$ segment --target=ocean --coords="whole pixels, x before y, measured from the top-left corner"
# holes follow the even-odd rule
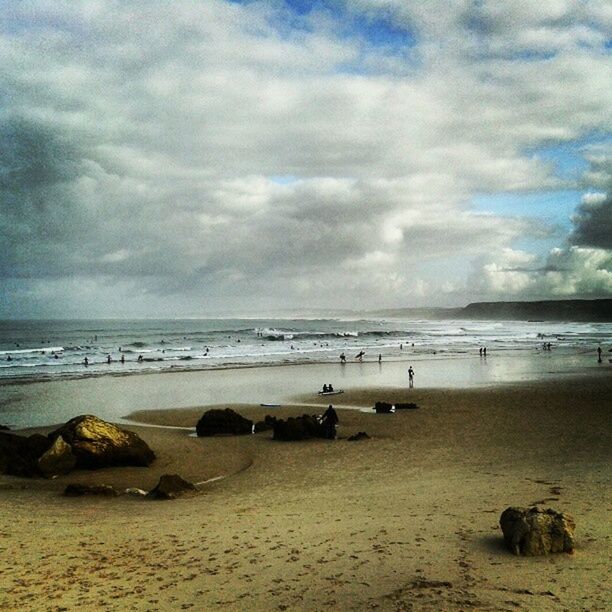
[[[550,343],[554,349],[571,349],[576,352],[593,352],[599,344],[609,345],[612,338],[612,323],[596,323],[448,320],[360,319],[229,319],[0,321],[0,383],[12,380],[27,381],[164,371],[198,370],[261,365],[337,362],[342,352],[349,363],[363,350],[365,361],[395,359],[410,354],[412,358],[429,355],[478,353],[479,348],[486,346],[489,353],[512,350],[542,350],[543,345]]]

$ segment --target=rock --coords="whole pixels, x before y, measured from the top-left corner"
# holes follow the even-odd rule
[[[192,483],[185,480],[177,474],[165,474],[160,477],[158,484],[146,496],[155,499],[175,499],[182,496],[197,493],[197,488]]]
[[[49,434],[49,440],[55,441],[60,435],[71,448],[72,453],[76,458],[76,468],[94,469],[113,466],[148,466],[154,461],[155,455],[149,447],[137,434],[125,430],[91,415],[82,415],[72,419],[60,428]]]
[[[34,434],[28,437],[18,435],[4,432],[0,432],[0,473],[26,477],[35,477],[41,475],[37,462],[38,458],[45,453],[50,448],[51,443],[46,437],[39,434]]]
[[[119,491],[109,485],[86,485],[75,483],[67,485],[64,491],[65,496],[77,497],[81,496],[90,495],[110,497],[116,497],[120,495]]]
[[[69,473],[76,465],[77,461],[71,450],[71,448],[60,435],[55,440],[52,445],[37,461],[38,468],[42,475],[49,478],[62,474]]]
[[[273,439],[284,441],[296,441],[319,437],[326,438],[326,428],[321,425],[315,415],[305,415],[298,417],[291,417],[286,420],[277,419],[273,425]]]
[[[5,426],[0,424],[0,431],[8,431],[11,429],[7,426]]]
[[[392,404],[385,402],[376,402],[374,408],[377,414],[378,413],[391,413],[395,412],[395,406]]]
[[[254,428],[254,433],[257,433],[265,431],[272,430],[276,421],[277,421],[277,417],[266,415],[263,421],[259,421],[255,423]]]
[[[196,425],[196,431],[198,436],[211,436],[223,434],[236,435],[252,434],[253,430],[253,422],[243,417],[231,409],[227,408],[225,410],[219,409],[211,409],[204,413]]]
[[[420,407],[415,403],[410,402],[408,403],[396,403],[395,405],[395,409],[398,410],[413,409],[417,409]]]
[[[500,518],[500,525],[507,545],[514,554],[529,556],[545,555],[550,553],[563,552],[571,553],[574,549],[574,538],[575,522],[571,516],[551,509],[508,507],[502,514]]]
[[[365,432],[359,432],[347,438],[347,441],[358,441],[366,439],[370,439],[370,436]]]

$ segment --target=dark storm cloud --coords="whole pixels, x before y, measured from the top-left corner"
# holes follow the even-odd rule
[[[583,202],[579,207],[573,219],[574,229],[570,237],[570,242],[575,245],[587,247],[592,247],[606,249],[612,249],[612,197],[607,195],[600,201]]]

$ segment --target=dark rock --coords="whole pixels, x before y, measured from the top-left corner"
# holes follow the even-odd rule
[[[219,409],[211,409],[204,413],[196,425],[196,431],[198,436],[211,436],[223,434],[236,435],[252,434],[253,430],[253,422],[243,417],[231,409],[227,408],[225,410]]]
[[[273,425],[273,439],[284,441],[293,441],[304,440],[318,437],[325,438],[328,430],[319,422],[316,416],[306,414],[300,417],[291,417],[286,420],[277,419]]]
[[[146,496],[155,499],[175,499],[182,496],[197,493],[197,488],[192,483],[185,480],[177,474],[163,474],[158,483]]]
[[[391,413],[395,411],[394,405],[386,402],[376,402],[374,407],[377,414],[378,413]]]
[[[366,439],[368,439],[371,437],[365,432],[359,432],[347,438],[347,441],[358,441]]]
[[[37,462],[38,458],[46,452],[51,447],[51,442],[44,436],[38,434],[34,434],[28,437],[8,433],[4,432],[0,432],[0,473],[26,477],[35,477],[41,475]]]
[[[5,426],[0,424],[0,431],[8,431],[11,429],[7,426]]]
[[[263,421],[259,421],[255,423],[254,428],[254,432],[257,433],[265,431],[272,430],[276,421],[277,421],[277,417],[266,415]]]
[[[509,507],[502,514],[500,518],[500,524],[506,544],[514,554],[529,556],[546,555],[550,553],[563,552],[571,553],[574,549],[574,538],[575,522],[571,516],[551,509]]]
[[[71,447],[64,440],[62,436],[58,436],[52,445],[37,461],[38,469],[45,477],[50,478],[62,474],[69,473],[76,465],[77,460],[71,450]]]
[[[136,434],[104,421],[92,415],[82,415],[72,419],[60,428],[49,434],[49,440],[54,442],[60,435],[71,448],[72,453],[76,458],[76,468],[94,469],[113,466],[149,466],[156,456],[146,443]]]
[[[116,497],[120,495],[119,491],[109,485],[86,485],[75,483],[66,486],[64,492],[64,496],[77,497],[88,495],[111,497]]]
[[[412,409],[417,409],[420,407],[415,403],[410,402],[408,403],[396,403],[395,405],[395,409],[397,410]]]

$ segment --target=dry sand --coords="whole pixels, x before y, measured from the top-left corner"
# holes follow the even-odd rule
[[[420,409],[383,415],[340,409],[339,441],[274,442],[269,432],[252,436],[197,439],[178,429],[133,427],[159,454],[153,468],[77,472],[53,481],[37,481],[0,476],[0,607],[13,610],[166,610],[187,609],[278,610],[369,609],[392,610],[604,610],[612,608],[609,592],[611,471],[611,378],[602,377],[468,390],[362,390],[334,397],[334,405],[371,406],[375,400],[418,402]],[[577,520],[577,552],[540,558],[517,558],[505,550],[497,522],[506,506],[537,504],[572,513]],[[155,502],[127,497],[113,499],[65,498],[58,494],[68,482],[101,483],[149,488],[163,472],[176,472],[193,481],[226,476],[201,487],[202,495],[170,502]],[[193,427],[204,408],[141,412],[132,416],[142,422]],[[312,406],[267,408],[240,405],[238,411],[251,418],[319,411]],[[348,443],[345,437],[364,429],[372,439]],[[312,396],[295,399],[297,403],[328,403]]]

